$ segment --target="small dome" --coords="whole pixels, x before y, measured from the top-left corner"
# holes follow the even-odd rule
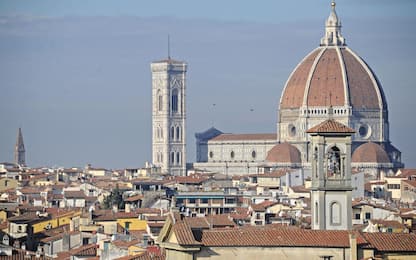
[[[377,144],[372,142],[368,142],[361,145],[353,152],[352,158],[352,162],[355,163],[390,163],[390,160],[386,152],[381,146]]]
[[[281,143],[274,146],[268,153],[266,159],[267,162],[280,163],[301,163],[301,154],[299,150],[294,146],[290,144],[285,142],[286,143]]]

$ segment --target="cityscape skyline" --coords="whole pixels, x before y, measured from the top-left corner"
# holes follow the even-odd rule
[[[188,82],[187,126],[188,161],[195,161],[195,133],[213,126],[225,132],[276,132],[276,112],[283,87],[290,73],[302,57],[319,44],[328,10],[329,1],[318,1],[313,4],[302,1],[297,5],[313,7],[308,15],[299,19],[304,11],[272,21],[248,16],[245,7],[240,11],[241,19],[230,14],[231,19],[221,18],[221,14],[211,16],[197,12],[198,18],[188,15],[195,6],[190,5],[190,11],[176,15],[162,10],[157,18],[156,11],[149,11],[149,15],[130,13],[123,15],[120,9],[111,16],[105,11],[107,3],[102,5],[103,13],[83,13],[74,7],[72,16],[62,11],[66,6],[53,8],[25,7],[16,2],[13,9],[6,0],[1,6],[0,36],[3,40],[0,49],[3,58],[0,62],[4,100],[0,106],[0,116],[5,126],[0,137],[0,161],[12,161],[16,132],[21,126],[25,137],[27,164],[31,166],[80,166],[90,163],[95,166],[115,168],[142,166],[145,161],[151,161],[151,85],[150,62],[167,56],[167,34],[171,35],[172,57],[189,63]],[[404,162],[407,168],[416,166],[416,154],[411,151],[415,143],[411,131],[416,125],[411,115],[414,93],[411,77],[415,63],[415,51],[411,48],[416,38],[411,32],[416,17],[409,11],[414,3],[402,0],[394,5],[387,2],[361,1],[337,1],[343,24],[343,33],[349,46],[358,52],[371,66],[381,82],[389,104],[391,140],[402,150]],[[390,4],[391,15],[383,15]],[[362,10],[375,11],[366,17]],[[293,11],[293,3],[285,7]],[[49,1],[39,1],[48,6]],[[404,11],[402,18],[398,10]]]

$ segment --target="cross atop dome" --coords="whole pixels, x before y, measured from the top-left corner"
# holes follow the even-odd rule
[[[341,22],[337,15],[336,11],[335,10],[336,4],[334,0],[332,0],[331,3],[331,12],[326,22],[325,29],[325,34],[323,38],[322,36],[321,42],[321,46],[342,46],[346,45],[344,37],[341,34]]]

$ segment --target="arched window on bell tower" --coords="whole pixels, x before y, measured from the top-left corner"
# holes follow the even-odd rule
[[[171,99],[171,111],[174,113],[178,112],[178,91],[177,89],[173,89]]]
[[[181,131],[179,126],[177,126],[176,129],[176,140],[179,141],[181,140]]]
[[[162,111],[163,109],[163,97],[160,90],[157,91],[157,96],[158,98],[157,103],[158,111]]]
[[[332,202],[330,206],[330,214],[331,224],[336,225],[340,225],[341,223],[341,208],[340,203],[336,202]]]
[[[341,154],[339,148],[335,146],[333,146],[328,150],[327,157],[327,178],[341,178]]]
[[[174,140],[175,135],[174,134],[175,130],[174,126],[171,127],[170,136],[171,140]]]

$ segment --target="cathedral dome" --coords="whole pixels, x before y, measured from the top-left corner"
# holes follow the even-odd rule
[[[390,160],[386,152],[381,146],[377,144],[372,142],[368,142],[361,145],[353,152],[352,159],[352,163],[390,163]]]
[[[346,46],[345,40],[341,34],[341,23],[335,11],[335,3],[333,3],[331,13],[326,22],[325,34],[321,41],[321,45],[310,53],[298,64],[289,77],[286,84],[280,100],[280,109],[295,109],[313,107],[330,107],[328,106],[349,107],[360,110],[363,109],[372,109],[381,110],[387,108],[387,104],[380,84],[376,76],[364,60],[353,51]]]
[[[286,143],[281,143],[274,146],[268,153],[266,159],[267,162],[276,163],[281,163],[300,164],[301,162],[301,154],[299,150],[294,146],[290,144],[285,142]]]

